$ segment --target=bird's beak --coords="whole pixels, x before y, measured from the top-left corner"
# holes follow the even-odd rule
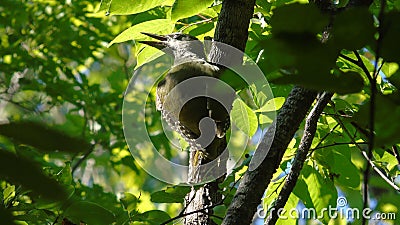
[[[167,47],[168,47],[167,37],[162,35],[158,35],[144,32],[140,32],[143,34],[152,38],[159,40],[160,41],[139,41],[137,42],[142,43],[156,48],[161,50]]]

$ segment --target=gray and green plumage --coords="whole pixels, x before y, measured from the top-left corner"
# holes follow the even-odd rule
[[[159,49],[174,56],[174,63],[172,67],[166,75],[158,84],[156,91],[156,98],[157,110],[161,111],[163,117],[174,130],[176,131],[189,143],[191,150],[201,150],[205,155],[210,154],[215,158],[215,153],[208,152],[207,146],[216,138],[225,138],[225,134],[230,125],[230,120],[229,113],[233,99],[232,93],[221,91],[216,78],[221,74],[221,69],[217,66],[207,62],[203,44],[196,38],[186,34],[176,33],[161,36],[147,33],[142,33],[159,41],[142,41],[140,42]],[[205,96],[204,93],[223,98],[229,103],[224,105],[217,99]],[[211,120],[201,120],[205,118],[211,118],[215,123],[210,123]],[[203,93],[189,100],[190,97],[196,96],[196,93]]]

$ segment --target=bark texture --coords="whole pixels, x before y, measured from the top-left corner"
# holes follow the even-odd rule
[[[214,40],[234,47],[244,52],[248,36],[248,28],[251,17],[252,18],[255,2],[255,0],[225,0],[222,4],[221,12],[219,16],[215,33]],[[197,190],[193,189],[186,198],[186,208],[185,213],[188,213],[196,211],[196,213],[186,216],[184,223],[186,225],[205,225],[216,224],[211,218],[212,210],[212,206],[216,205],[221,203],[222,196],[219,192],[218,184],[225,178],[221,176],[221,178],[213,182],[206,184]],[[209,57],[210,61],[217,64],[232,65],[242,64],[242,57],[233,58],[227,55],[222,46],[217,45],[213,45],[210,52]],[[207,152],[216,152],[218,156],[226,147],[226,141],[215,139],[214,143],[209,147],[215,149],[207,149]],[[222,165],[225,166],[226,159],[221,159]],[[205,160],[203,163],[207,163],[209,160]],[[193,167],[195,165],[189,165],[189,167]]]
[[[310,112],[306,120],[304,132],[293,163],[290,172],[278,197],[274,205],[275,209],[285,208],[284,207],[297,182],[300,172],[307,157],[308,152],[310,148],[317,129],[317,123],[321,114],[333,95],[332,93],[324,92],[321,96],[320,94],[318,101]],[[272,225],[276,223],[279,217],[278,210],[274,210],[267,218],[264,224],[268,225]]]
[[[317,92],[298,87],[294,87],[282,107],[274,123],[266,133],[256,151],[268,152],[265,158],[257,168],[251,171],[249,169],[244,175],[225,217],[222,224],[225,225],[251,224],[254,214],[269,183],[273,175],[279,166],[284,153],[289,143],[293,137],[300,124],[305,117],[316,96]],[[265,149],[270,146],[269,150]],[[271,146],[268,144],[272,142]]]

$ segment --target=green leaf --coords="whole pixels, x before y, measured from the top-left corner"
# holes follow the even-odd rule
[[[144,32],[162,34],[167,34],[172,33],[172,32],[174,28],[175,24],[168,19],[156,19],[154,20],[146,21],[135,25],[125,30],[121,33],[109,43],[108,47],[115,43],[119,43],[131,40],[149,40],[151,39],[147,36],[142,34],[139,32]]]
[[[272,82],[279,84],[287,84],[289,83],[302,85],[311,89],[324,91],[328,91],[340,94],[344,94],[355,93],[360,92],[364,86],[364,81],[360,74],[350,71],[348,72],[338,74],[340,75],[326,74],[319,74],[319,77],[307,76],[306,74],[296,75],[288,75],[277,79]]]
[[[68,134],[78,134],[82,133],[82,128],[86,127],[85,126],[85,119],[83,116],[79,115],[72,114],[68,114],[66,115],[65,116],[65,122],[61,124],[57,124],[53,127],[55,128],[62,131],[67,133]]]
[[[120,200],[122,203],[124,207],[129,213],[135,210],[136,210],[138,202],[138,198],[134,195],[130,193],[124,193],[124,197]]]
[[[300,176],[293,191],[293,193],[301,199],[306,208],[314,208],[313,202],[311,198],[310,194],[308,190],[308,186],[303,176]]]
[[[400,12],[396,11],[393,11],[383,16],[382,29],[383,30],[382,37],[381,52],[381,56],[387,61],[395,61],[399,63],[400,63],[400,54],[398,50],[398,40],[400,40],[400,26],[398,22],[396,21],[400,21]]]
[[[294,213],[290,210],[295,209],[296,209],[297,205],[298,205],[299,199],[296,195],[292,194],[291,193],[285,205],[284,210],[285,208],[284,212],[285,212],[283,216],[286,218],[278,219],[276,225],[296,225],[297,223],[297,221],[296,216],[300,216],[302,215],[298,215],[296,212]]]
[[[379,201],[377,201],[377,205],[375,209],[383,215],[386,215],[388,219],[384,221],[392,224],[400,224],[400,219],[398,215],[400,208],[400,199],[398,195],[389,191],[387,191],[379,195]]]
[[[283,187],[282,182],[285,182],[285,178],[283,175],[280,179],[275,181],[276,182],[271,182],[267,189],[266,196],[263,200],[263,208],[265,212],[262,214],[266,214],[270,213],[273,208],[275,211],[280,209],[275,208],[275,203],[279,193]],[[292,217],[289,213],[291,209],[295,209],[299,201],[299,198],[293,194],[290,194],[288,200],[285,205],[281,215],[287,218],[280,220],[278,220],[277,224],[296,224],[296,219]],[[279,175],[283,172],[282,171],[275,173]]]
[[[126,156],[120,160],[123,165],[127,166],[138,174],[140,174],[140,170],[141,171],[136,165],[133,157],[131,156],[133,155],[128,155],[130,156]]]
[[[166,2],[162,0],[113,0],[109,3],[108,12],[112,15],[125,15],[134,14],[138,13],[143,12],[161,5],[167,5],[171,4],[171,0]],[[100,7],[101,10],[106,10],[108,1],[103,2],[103,0]],[[105,6],[102,5],[105,4]],[[101,12],[100,9],[99,12]]]
[[[107,14],[105,15],[108,15],[110,7],[112,0],[101,0],[100,6],[97,12],[99,13],[103,12]]]
[[[319,9],[313,4],[302,4],[294,3],[296,4],[291,4],[275,9],[272,17],[270,22],[272,27],[272,32],[275,34],[282,32],[285,33],[310,33],[315,34],[322,31],[329,23],[329,18],[327,15],[323,15]]]
[[[284,103],[285,99],[284,97],[278,97],[271,99],[266,102],[263,106],[255,111],[256,112],[271,112],[276,111],[280,109]]]
[[[73,222],[78,224],[82,221],[89,225],[109,225],[115,222],[115,217],[113,213],[99,205],[91,202],[85,201],[78,201],[80,202],[75,202],[70,205],[64,212],[64,216],[68,218]]]
[[[3,179],[8,179],[25,187],[34,191],[35,193],[47,198],[57,200],[64,200],[67,196],[66,192],[63,187],[59,185],[56,181],[44,175],[41,169],[33,162],[29,160],[15,155],[7,151],[0,149],[0,177]]]
[[[348,203],[348,207],[353,208],[358,208],[360,211],[360,213],[363,209],[363,200],[362,193],[358,187],[358,189],[348,188],[344,186],[342,186],[341,189],[344,193]]]
[[[137,64],[135,67],[135,69],[137,69],[144,64],[150,62],[163,55],[164,53],[161,51],[157,49],[152,47],[146,46],[143,48],[141,48],[142,44],[138,45],[137,45],[140,50],[137,54]]]
[[[392,85],[394,85],[399,91],[400,89],[400,71],[398,71],[396,72],[389,77],[388,79]]]
[[[378,149],[373,152],[374,154],[375,162],[380,164],[385,167],[388,171],[390,171],[394,169],[397,170],[397,167],[398,163],[396,157],[388,152],[381,149]]]
[[[385,62],[382,66],[382,71],[387,78],[389,78],[398,71],[399,71],[399,65],[397,63],[393,63]]]
[[[370,45],[374,43],[374,35],[376,31],[374,27],[373,18],[367,7],[353,7],[345,10],[336,16],[332,30],[332,40],[336,48],[340,49],[344,48],[350,50],[355,50],[360,49],[366,45]]]
[[[268,212],[273,208],[279,193],[283,187],[282,182],[284,182],[285,178],[286,177],[280,177],[279,179],[275,181],[270,183],[267,188],[267,191],[264,198],[262,200],[262,204],[265,211]]]
[[[236,99],[234,100],[233,105],[230,116],[231,116],[231,119],[236,126],[247,135],[250,136],[254,135],[257,130],[258,126],[257,116],[256,116],[255,112],[240,99]]]
[[[6,124],[0,124],[0,134],[8,137],[22,144],[30,145],[40,150],[49,152],[57,150],[68,152],[82,152],[86,151],[91,148],[90,144],[85,141],[81,139],[76,137],[72,137],[60,131],[40,123],[27,121],[23,121],[19,122],[13,122]]]
[[[151,194],[151,201],[157,203],[183,203],[185,196],[190,192],[191,188],[187,186],[176,186],[172,187],[169,187],[165,190],[158,191]]]
[[[136,14],[133,20],[132,21],[132,25],[135,25],[144,22],[159,19],[170,19],[171,7],[160,6],[150,10],[142,12],[143,13]]]
[[[2,224],[6,224],[10,225],[15,224],[17,223],[14,223],[13,218],[11,212],[10,212],[3,207],[3,204],[0,204],[0,216]]]
[[[211,4],[215,1],[213,0],[175,0],[175,1],[172,8],[172,12],[171,16],[173,21],[176,21],[180,19],[189,17],[195,15],[211,6]]]
[[[352,163],[351,159],[351,155],[350,153],[351,149],[347,146],[339,146],[337,147],[329,147],[321,149],[316,150],[313,155],[316,160],[324,167],[335,177],[335,181],[339,183],[348,187],[355,188],[359,187],[360,183],[360,179],[359,172],[358,168]]]
[[[351,158],[351,153],[350,155],[351,148],[345,147],[337,147],[339,148],[331,149],[333,153],[333,160],[331,160],[331,162],[335,162],[332,166],[332,170],[330,171],[339,176],[336,180],[343,185],[345,185],[348,187],[355,188],[359,187],[361,181],[360,180],[359,171],[357,167],[352,163]]]
[[[214,32],[215,24],[213,23],[201,23],[203,24],[198,24],[191,26],[187,29],[185,29],[185,32],[188,32],[188,34],[196,37],[201,40],[204,39],[205,36],[213,36]]]
[[[277,84],[297,84],[307,87],[311,89],[334,92],[341,94],[355,93],[361,91],[364,85],[364,81],[360,75],[354,72],[340,73],[332,75],[331,71],[336,65],[337,56],[343,47],[352,47],[355,43],[348,43],[350,39],[360,45],[360,48],[368,43],[373,42],[373,36],[375,31],[370,13],[364,9],[358,9],[354,11],[355,17],[355,24],[362,23],[357,27],[354,36],[352,32],[345,29],[349,28],[354,29],[354,26],[349,26],[346,24],[339,26],[335,19],[334,29],[336,29],[337,35],[335,41],[323,44],[316,38],[315,31],[322,28],[315,29],[312,22],[303,24],[301,17],[308,17],[303,14],[299,14],[298,10],[303,7],[307,8],[307,6],[296,4],[278,8],[271,20],[271,24],[273,31],[273,37],[260,43],[265,50],[261,56],[259,63],[260,67],[270,79],[269,80]],[[347,13],[341,14],[342,20],[353,14]],[[313,8],[305,9],[306,12],[313,14]],[[363,39],[359,40],[359,35],[363,36]],[[280,68],[280,74],[275,71]],[[317,58],[319,63],[314,63]],[[348,23],[345,19],[342,23]],[[298,21],[302,21],[299,26]],[[360,33],[365,32],[365,36]],[[287,16],[288,15],[293,14],[293,16]]]
[[[3,194],[3,201],[4,205],[6,205],[10,203],[10,201],[12,201],[15,196],[15,185],[9,185],[8,187],[4,189]]]
[[[51,199],[47,199],[42,197],[42,196],[36,196],[32,199],[35,203],[35,209],[42,209],[46,210],[49,209],[49,210],[57,208],[61,208],[65,201],[55,201]],[[68,199],[74,194],[75,190],[74,186],[72,185],[64,185],[63,188],[65,189],[66,195],[67,196],[66,199]]]
[[[53,216],[54,214],[52,215],[51,211],[47,211],[47,212],[43,210],[31,209],[33,210],[30,210],[24,214],[16,215],[15,214],[14,219],[18,221],[22,221],[27,222],[22,224],[47,224],[48,222],[48,218],[49,216]],[[17,223],[20,224],[22,223]]]
[[[238,74],[233,71],[234,70],[227,69],[220,75],[219,79],[230,86],[236,91],[241,90],[247,87],[248,85],[244,79]]]
[[[221,220],[220,218],[224,218],[226,213],[227,207],[224,205],[218,205],[213,208],[213,215],[216,215],[211,217],[216,224],[218,224],[222,221]],[[217,216],[219,217],[216,217]]]
[[[276,115],[274,114],[270,115],[270,113],[261,113],[258,115],[259,119],[258,117],[259,121],[260,126],[261,124],[262,129],[263,129],[267,126],[268,126],[273,123],[273,120]]]
[[[70,162],[66,162],[66,166],[59,172],[58,171],[57,177],[58,181],[64,185],[68,185],[72,183],[73,180],[71,168],[71,164]]]
[[[134,218],[137,221],[143,221],[148,223],[151,225],[158,225],[170,219],[170,217],[166,212],[158,210],[151,210],[138,215]]]
[[[292,67],[296,62],[296,56],[291,51],[295,49],[296,45],[294,46],[289,46],[290,41],[286,41],[280,38],[273,38],[259,43],[264,49],[268,49],[268,51],[263,51],[259,62],[257,63],[261,70],[267,75],[268,75],[272,72],[283,67]],[[299,38],[302,43],[304,38]],[[316,44],[319,45],[319,43]]]
[[[400,106],[398,103],[398,98],[390,95],[382,95],[380,94],[376,96],[375,109],[375,140],[375,147],[390,146],[400,142],[400,136],[398,135],[400,131],[400,123],[394,122],[400,120]],[[362,105],[357,113],[353,117],[354,121],[360,126],[365,129],[368,129],[369,125],[370,107],[370,101],[366,104]]]
[[[337,56],[339,52],[330,45],[324,45],[312,35],[304,33],[305,34],[282,34],[261,43],[264,48],[269,50],[263,52],[262,57],[258,64],[264,73],[268,74],[269,80],[277,84],[299,84],[313,89],[322,90],[327,90],[344,94],[359,91],[363,86],[363,81],[360,76],[354,73],[334,75],[331,74],[331,69],[335,67]],[[276,73],[277,69],[281,69],[280,73]],[[314,63],[317,58],[319,63]],[[271,80],[271,73],[274,77]]]
[[[302,168],[301,174],[304,176],[308,191],[310,195],[312,202],[317,214],[322,222],[326,224],[329,222],[329,216],[326,210],[330,204],[332,206],[336,205],[337,191],[332,181],[328,179],[324,179],[319,172],[312,167],[308,165],[304,165],[303,170]]]

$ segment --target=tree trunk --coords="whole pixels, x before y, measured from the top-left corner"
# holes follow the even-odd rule
[[[244,52],[246,43],[248,36],[248,26],[254,10],[255,0],[225,0],[222,5],[221,12],[219,16],[215,33],[214,40],[234,47]],[[196,212],[185,217],[184,225],[203,225],[216,224],[211,220],[212,210],[213,206],[221,204],[222,195],[218,191],[218,185],[224,178],[223,176],[215,181],[203,185],[200,189],[196,190],[193,188],[186,198],[186,208],[185,213]],[[213,45],[209,55],[210,61],[220,65],[222,60],[225,65],[236,65],[242,62],[242,57],[234,59],[230,57],[225,57],[225,52],[217,45]],[[223,140],[216,138],[207,150],[208,154],[211,151],[211,155],[218,156],[226,147],[225,136]],[[189,171],[196,170],[192,159],[189,162]],[[222,158],[221,161],[221,166],[226,167],[226,159]],[[195,156],[191,154],[190,158],[193,159]],[[203,161],[200,163],[207,163],[208,161]]]

